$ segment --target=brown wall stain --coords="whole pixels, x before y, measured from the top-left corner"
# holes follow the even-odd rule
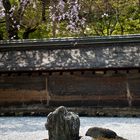
[[[45,100],[47,99],[46,92],[44,91],[28,90],[20,90],[10,89],[4,90],[0,89],[0,103],[5,102],[27,102],[32,101]]]
[[[108,107],[131,107],[135,106],[140,107],[140,73],[129,73],[131,74],[121,73],[117,74],[111,73],[104,74],[100,73],[94,75],[92,72],[86,72],[82,74],[80,72],[76,72],[72,75],[66,72],[61,75],[58,73],[54,73],[50,76],[26,76],[28,75],[20,76],[0,76],[0,105],[3,106],[8,104],[9,106],[15,103],[34,104],[39,103],[43,103],[48,106],[56,106],[60,105],[73,106],[94,106],[99,107],[97,106],[103,107],[107,106]]]

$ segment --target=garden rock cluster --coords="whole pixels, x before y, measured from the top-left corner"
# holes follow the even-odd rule
[[[64,106],[59,106],[55,111],[50,113],[48,116],[47,121],[45,125],[46,129],[48,130],[49,140],[127,140],[125,139],[120,137],[113,131],[109,129],[96,127],[92,127],[87,130],[86,135],[86,136],[81,137],[79,136],[80,120],[78,115],[73,112],[69,112]]]

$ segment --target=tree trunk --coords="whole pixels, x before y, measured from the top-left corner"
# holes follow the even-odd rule
[[[42,21],[46,21],[46,16],[45,18],[46,14],[46,3],[47,1],[46,0],[42,0]]]
[[[11,9],[11,4],[9,0],[3,0],[2,3],[3,1],[3,5],[5,9],[5,16],[6,24],[6,28],[8,35],[8,39],[18,39],[19,38],[18,35],[18,30],[17,23],[14,17],[13,12]]]
[[[32,28],[27,28],[23,34],[23,39],[29,39],[30,32],[31,33],[33,32],[36,31],[36,28],[30,29]]]

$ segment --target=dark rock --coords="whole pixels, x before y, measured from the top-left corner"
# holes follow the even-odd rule
[[[113,131],[108,129],[96,127],[92,127],[91,129],[90,127],[86,133],[86,136],[89,136],[95,138],[101,138],[99,137],[108,138],[116,138],[117,134]]]
[[[47,122],[45,125],[46,129],[48,130],[49,136],[49,140],[78,140],[79,138],[79,133],[80,121],[79,116],[72,112],[68,112],[66,108],[62,106],[58,108],[53,112],[52,112],[48,115]]]

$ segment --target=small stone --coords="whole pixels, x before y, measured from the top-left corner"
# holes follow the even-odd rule
[[[106,138],[116,138],[117,134],[113,131],[109,129],[96,127],[92,127],[91,129],[90,127],[86,133],[86,136],[89,136],[95,138],[101,138],[99,137]]]

